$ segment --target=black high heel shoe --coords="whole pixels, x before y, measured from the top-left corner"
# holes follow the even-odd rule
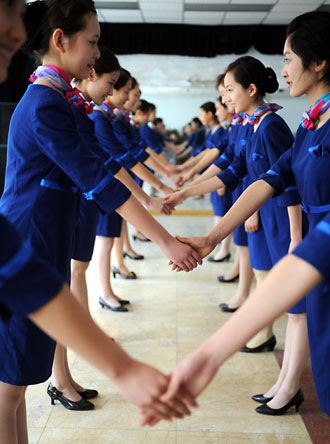
[[[231,256],[231,253],[229,253],[222,258],[218,259],[214,259],[214,256],[209,256],[207,260],[210,262],[228,262]]]
[[[241,349],[240,350],[241,352],[250,353],[257,353],[265,351],[273,351],[275,347],[276,343],[276,338],[274,334],[273,336],[262,344],[256,347],[252,348],[245,346]]]
[[[48,386],[47,390],[47,394],[50,396],[51,400],[51,404],[53,405],[55,404],[55,400],[59,401],[65,408],[71,410],[80,411],[93,410],[95,405],[86,399],[82,398],[82,399],[78,401],[74,401],[67,399],[69,398],[64,397],[62,392],[58,390],[50,383]]]
[[[128,274],[124,274],[121,270],[114,266],[112,266],[111,268],[112,274],[115,279],[118,273],[123,279],[133,280],[131,279],[137,279],[137,276],[134,271],[130,271]]]
[[[282,415],[287,412],[288,409],[294,406],[297,413],[301,404],[304,400],[304,396],[302,391],[303,390],[299,389],[295,396],[290,400],[289,401],[286,405],[279,409],[273,409],[266,404],[259,406],[254,410],[257,412],[263,414],[275,416],[279,416]]]
[[[235,312],[239,307],[231,308],[228,306],[228,304],[223,303],[219,305],[219,306],[221,310],[221,311],[231,313]]]
[[[225,276],[222,275],[218,276],[218,281],[224,283],[231,283],[237,281],[239,278],[239,274],[230,279],[225,279]]]
[[[94,398],[98,396],[98,391],[93,389],[87,389],[83,391],[77,391],[77,392],[82,398],[87,400],[90,399]]]
[[[112,311],[119,312],[128,312],[128,310],[125,306],[124,308],[124,304],[123,304],[118,307],[116,307],[112,306],[105,301],[100,297],[99,297],[98,301],[100,305],[102,308],[106,308]]]
[[[143,260],[144,258],[144,256],[139,254],[135,255],[131,255],[128,253],[124,251],[123,252],[123,256],[124,258],[128,257],[133,260]]]
[[[151,240],[147,238],[142,238],[136,235],[133,235],[133,239],[134,241],[138,240],[142,242],[151,242]]]
[[[252,396],[251,399],[259,403],[265,404],[272,400],[274,398],[272,397],[266,397],[262,394],[259,394]]]

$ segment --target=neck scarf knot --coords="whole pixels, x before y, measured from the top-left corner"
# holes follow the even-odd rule
[[[90,114],[94,110],[92,104],[86,101],[81,92],[78,88],[73,88],[71,85],[70,80],[66,73],[62,70],[54,65],[40,65],[36,70],[29,78],[30,82],[33,83],[39,78],[43,78],[50,82],[53,86],[62,91],[63,91],[66,99],[72,107],[81,106],[85,110],[86,114]]]
[[[248,123],[253,125],[258,123],[261,117],[266,113],[270,111],[276,111],[283,108],[283,107],[274,103],[262,103],[253,113],[253,114],[248,117]]]
[[[233,126],[238,125],[243,123],[243,121],[248,115],[248,114],[244,112],[242,113],[236,113],[232,116],[231,121],[231,125]]]
[[[318,122],[320,115],[327,111],[330,106],[330,91],[317,100],[314,105],[311,106],[308,111],[304,112],[302,116],[302,120],[301,125],[308,130],[313,130]]]

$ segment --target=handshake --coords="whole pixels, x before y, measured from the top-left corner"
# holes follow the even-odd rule
[[[141,415],[140,425],[144,426],[146,425],[153,426],[161,420],[166,420],[170,421],[174,418],[181,418],[191,414],[190,408],[199,406],[195,400],[212,379],[218,369],[213,365],[213,360],[208,357],[208,353],[201,346],[180,362],[170,375],[165,375],[154,368],[128,357],[129,361],[125,363],[123,370],[114,381],[119,390],[125,398],[139,408]]]

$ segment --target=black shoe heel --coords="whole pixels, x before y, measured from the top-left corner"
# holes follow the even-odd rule
[[[210,262],[217,262],[215,263],[222,262],[228,262],[231,256],[231,253],[229,253],[222,258],[218,259],[214,259],[214,256],[209,256],[207,260]]]
[[[122,304],[118,307],[116,307],[112,306],[105,301],[100,297],[99,297],[98,301],[100,305],[102,308],[106,308],[112,311],[119,312],[128,312],[128,309],[123,305],[128,305],[126,304]],[[130,302],[128,301],[123,301],[126,302]]]
[[[246,346],[244,347],[240,350],[241,352],[250,353],[257,353],[265,351],[273,351],[276,345],[276,338],[274,334],[272,337],[262,344],[256,347],[252,348]]]
[[[73,401],[65,397],[62,392],[58,390],[50,383],[47,388],[47,394],[50,396],[51,400],[51,405],[55,405],[55,400],[59,401],[66,409],[78,411],[83,411],[90,410],[94,409],[94,404],[93,404],[89,401],[86,399],[82,398],[81,400],[77,401]]]
[[[133,279],[137,279],[137,276],[134,271],[129,271],[128,274],[125,274],[118,269],[117,267],[113,266],[112,265],[111,269],[113,277],[116,278],[117,273],[118,275],[124,279],[132,280]]]
[[[289,401],[286,405],[279,409],[273,409],[266,404],[264,404],[260,406],[255,409],[257,413],[259,413],[274,416],[278,416],[282,415],[287,412],[290,408],[294,406],[295,407],[295,411],[298,412],[301,404],[304,400],[304,396],[302,391],[303,390],[299,389],[295,396],[290,400]]]

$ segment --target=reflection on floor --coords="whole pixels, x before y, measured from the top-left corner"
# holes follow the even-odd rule
[[[199,399],[200,407],[187,419],[160,424],[153,428],[140,428],[138,411],[122,398],[112,383],[101,374],[74,354],[70,354],[71,369],[79,382],[100,391],[100,396],[95,399],[95,410],[88,412],[71,412],[59,405],[51,406],[46,393],[46,383],[29,388],[27,396],[30,443],[51,444],[57,443],[106,444],[256,444],[305,444],[312,442],[299,414],[290,413],[278,418],[259,415],[254,410],[257,404],[250,399],[251,395],[265,391],[276,379],[279,369],[274,353],[267,352],[255,355],[237,353],[221,368],[214,380]],[[130,313],[116,313],[101,309],[98,305],[98,287],[95,277],[95,269],[92,262],[88,275],[91,312],[98,324],[136,358],[153,365],[165,372],[170,372],[177,362],[209,336],[215,329],[227,320],[230,315],[220,312],[218,303],[227,301],[234,292],[237,284],[218,284],[216,277],[230,268],[231,262],[224,264],[215,264],[205,261],[204,265],[191,273],[174,273],[169,270],[166,259],[155,244],[135,242],[134,246],[138,252],[144,254],[147,259],[139,262],[127,260],[128,266],[138,274],[139,280],[127,281],[117,278],[114,282],[115,291],[123,298],[131,300]],[[212,225],[212,217],[177,217],[159,217],[160,221],[174,234],[188,235],[205,233]],[[277,349],[283,349],[284,332],[286,321],[285,314],[276,324]]]

